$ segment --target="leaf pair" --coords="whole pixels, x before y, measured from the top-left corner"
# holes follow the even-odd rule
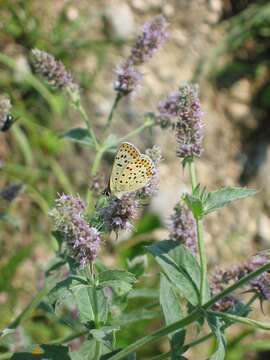
[[[203,189],[198,185],[194,190],[192,195],[186,194],[183,196],[183,200],[191,210],[193,214],[196,219],[200,219],[204,216],[208,214],[226,206],[233,202],[256,194],[258,190],[245,188],[231,187],[222,188],[212,192],[208,192],[204,187]]]

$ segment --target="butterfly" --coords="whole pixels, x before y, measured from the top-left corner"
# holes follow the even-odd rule
[[[139,150],[133,145],[127,142],[125,142],[120,145],[115,157],[109,182],[109,192],[119,198],[126,193],[135,191],[145,186],[150,181],[152,177],[155,173],[155,166],[153,162],[150,157],[144,154],[141,154]]]

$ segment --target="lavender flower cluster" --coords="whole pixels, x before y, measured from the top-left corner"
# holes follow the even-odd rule
[[[166,29],[168,25],[166,21],[163,16],[157,16],[151,21],[145,23],[142,29],[142,34],[138,37],[136,42],[134,46],[131,50],[131,53],[127,60],[121,65],[116,69],[117,78],[114,84],[114,89],[121,95],[127,95],[138,87],[139,83],[143,79],[143,74],[136,69],[135,66],[140,65],[152,58],[155,53],[161,48],[168,36]]]
[[[211,288],[212,295],[215,295],[222,291],[226,287],[232,283],[237,281],[246,275],[254,271],[260,267],[266,264],[269,260],[266,255],[261,254],[259,255],[255,255],[244,264],[240,266],[236,266],[228,270],[218,270],[212,278],[210,286]],[[265,272],[260,275],[249,282],[248,287],[248,291],[256,293],[261,301],[266,300],[270,301],[270,272]],[[213,306],[214,310],[221,311],[226,311],[232,308],[239,301],[236,297],[232,295],[227,296],[220,300]]]
[[[109,205],[99,210],[99,214],[101,219],[105,226],[107,231],[109,232],[113,231],[117,233],[121,230],[130,230],[133,228],[132,221],[138,216],[139,202],[136,198],[135,193],[123,195],[120,200],[116,197],[111,197],[109,201]]]
[[[57,61],[54,56],[44,51],[37,49],[33,49],[32,52],[33,60],[33,64],[35,71],[39,74],[52,86],[56,88],[61,90],[70,86],[73,86],[74,84],[73,78],[70,72],[66,69],[64,65],[61,61]]]
[[[53,219],[56,229],[65,235],[71,254],[76,259],[77,259],[81,266],[84,266],[94,261],[98,254],[100,243],[100,235],[96,228],[89,225],[85,219],[84,215],[86,208],[86,206],[80,198],[62,194],[56,201],[56,207],[49,213]]]
[[[163,127],[172,126],[176,131],[176,137],[178,145],[177,152],[177,156],[183,159],[190,157],[200,157],[203,150],[202,144],[203,138],[203,124],[202,120],[203,112],[202,113],[198,92],[198,85],[186,84],[180,87],[178,91],[172,93],[163,101],[159,104],[158,109],[159,110],[158,121]]]
[[[189,248],[193,255],[197,255],[197,236],[195,220],[191,211],[187,206],[181,203],[179,203],[175,206],[173,215],[171,216],[169,228],[170,232],[170,239],[177,241],[183,244]]]

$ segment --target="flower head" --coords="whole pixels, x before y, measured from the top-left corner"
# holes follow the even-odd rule
[[[183,244],[187,246],[195,256],[197,252],[197,237],[195,220],[192,213],[187,206],[179,202],[174,209],[174,214],[171,216],[169,230],[170,228],[170,238]]]
[[[261,300],[270,300],[270,272],[265,272],[260,275],[254,279],[250,280],[250,284],[252,288],[259,296]],[[251,272],[264,265],[270,260],[268,259],[267,255],[261,254],[259,254],[251,258],[247,265],[248,271]]]
[[[138,37],[136,42],[134,46],[131,51],[130,55],[126,61],[116,69],[116,73],[117,77],[114,83],[114,90],[121,95],[127,95],[134,91],[138,89],[138,85],[143,78],[143,74],[137,70],[135,66],[139,65],[143,63],[152,58],[154,54],[163,44],[168,36],[166,29],[168,25],[163,16],[157,16],[151,21],[145,23],[142,30],[142,34]]]
[[[134,47],[132,48],[131,53],[130,59],[132,63],[137,65],[143,63],[152,58],[155,53],[161,48],[168,36],[167,30],[168,24],[163,16],[158,16],[150,21],[144,24],[142,30],[142,34],[138,37]]]
[[[56,229],[64,234],[68,244],[72,256],[77,259],[82,266],[84,266],[93,261],[97,257],[100,244],[100,237],[96,228],[90,226],[85,219],[84,214],[86,206],[80,198],[62,194],[56,201],[56,206],[50,213],[51,217],[53,218]]]
[[[132,225],[132,221],[137,217],[138,213],[139,204],[137,200],[136,201],[135,196],[132,192],[131,194],[127,194],[123,195],[121,199],[114,197],[110,198],[110,202],[109,205],[99,210],[101,218],[109,232],[113,231],[117,232],[120,230],[131,230],[133,226]]]
[[[138,89],[139,84],[142,79],[143,79],[143,75],[137,70],[136,70],[131,62],[127,61],[116,69],[117,78],[114,84],[114,90],[123,95],[126,95],[135,90]]]
[[[35,71],[39,74],[46,80],[47,80],[50,85],[58,89],[63,89],[74,85],[73,78],[70,72],[68,72],[64,65],[61,61],[57,61],[54,56],[44,51],[37,49],[32,49],[33,60],[33,64]]]
[[[176,137],[178,145],[177,152],[177,156],[181,158],[194,157],[192,156],[200,157],[203,150],[202,146],[203,136],[203,125],[202,118],[203,114],[202,112],[198,94],[198,86],[190,84],[185,84],[179,88],[178,92],[173,92],[163,101],[158,105],[160,123],[170,124],[176,131]]]

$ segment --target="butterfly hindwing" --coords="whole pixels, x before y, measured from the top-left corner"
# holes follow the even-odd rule
[[[136,147],[129,143],[122,143],[117,153],[115,158],[111,175],[110,180],[110,191],[115,195],[121,195],[122,193],[135,191],[145,186],[154,174],[155,170],[155,166],[152,160],[146,155],[142,155]]]
[[[124,142],[126,143],[122,143],[117,152],[115,158],[110,178],[110,191],[113,193],[117,191],[117,185],[120,184],[120,178],[123,171],[129,163],[136,159],[140,157],[140,153],[137,149],[136,147],[129,143]]]
[[[144,155],[140,155],[138,158],[130,162],[125,168],[122,172],[118,183],[117,184],[117,192],[130,192],[135,191],[145,186],[154,174],[154,165],[152,161],[148,156]]]

